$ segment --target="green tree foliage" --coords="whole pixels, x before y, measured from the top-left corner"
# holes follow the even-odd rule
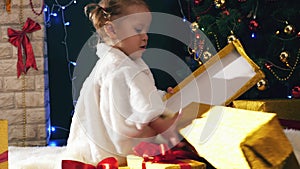
[[[241,98],[248,99],[273,98],[286,98],[292,95],[292,89],[296,86],[300,85],[300,26],[300,0],[186,0],[186,3],[190,6],[191,22],[197,22],[200,28],[209,38],[215,46],[219,45],[222,48],[227,45],[227,37],[233,33],[242,43],[248,56],[263,70],[266,75],[266,79],[268,83],[268,88],[262,91],[254,87],[245,93]]]

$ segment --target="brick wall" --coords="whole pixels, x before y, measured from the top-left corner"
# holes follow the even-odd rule
[[[29,34],[27,34],[31,42],[36,60],[38,71],[30,68],[27,75],[17,78],[17,71],[16,67],[17,59],[17,48],[8,42],[7,32],[7,28],[12,28],[19,31],[24,26],[19,22],[20,14],[20,4],[21,0],[11,0],[11,11],[9,14],[5,9],[5,0],[1,0],[0,3],[1,8],[0,9],[0,119],[7,119],[9,124],[9,135],[8,137],[9,145],[18,146],[29,146],[46,145],[48,136],[47,128],[49,124],[48,88],[45,87],[47,83],[47,57],[44,53],[46,45],[44,41],[45,31],[43,15],[38,16],[34,14],[31,8],[29,0],[23,0],[23,23],[29,17],[41,25],[42,29]],[[40,12],[42,5],[42,0],[32,0],[35,11]]]

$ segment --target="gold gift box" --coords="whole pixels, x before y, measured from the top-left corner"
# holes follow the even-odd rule
[[[278,117],[278,119],[287,120],[295,122],[294,125],[298,122],[298,129],[300,129],[300,99],[270,99],[266,100],[236,100],[232,102],[232,106],[236,108],[250,110],[256,111],[271,112],[276,113]]]
[[[159,163],[146,162],[146,169],[180,169],[180,165],[179,164]],[[141,157],[133,155],[128,155],[127,158],[127,164],[130,169],[142,169],[142,164],[144,159]],[[206,164],[198,161],[187,159],[183,159],[185,160],[180,160],[180,162],[187,163],[191,166],[191,169],[204,169],[206,168]]]
[[[6,159],[6,155],[8,150],[8,124],[7,120],[0,120],[0,169],[8,169],[8,159]]]
[[[176,86],[174,88],[173,93],[167,93],[164,98],[167,103],[166,107],[173,112],[178,112],[181,108],[186,106],[192,102],[197,102],[212,105],[227,105],[244,93],[259,81],[265,77],[264,73],[261,70],[248,56],[239,40],[237,39],[227,45],[204,64],[198,68]]]
[[[300,168],[300,167],[296,160],[290,143],[283,131],[275,113],[267,113],[233,108],[222,106],[212,106],[196,103],[191,103],[182,110],[183,122],[179,121],[179,125],[181,126],[180,133],[190,144],[194,146],[199,155],[206,159],[210,164],[219,169],[265,169]],[[189,119],[185,114],[190,114],[196,111],[197,112],[196,119]]]

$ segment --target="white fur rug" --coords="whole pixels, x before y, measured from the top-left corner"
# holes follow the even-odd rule
[[[8,166],[9,164],[9,169],[61,169],[61,156],[63,152],[65,149],[65,147],[18,147],[10,146],[9,149],[9,159]]]
[[[60,169],[61,167],[61,160],[62,154],[65,149],[65,147],[16,147],[10,146],[9,149],[9,169]],[[299,163],[300,165],[300,130],[286,129],[284,131],[287,137],[290,141],[294,149],[294,152]]]

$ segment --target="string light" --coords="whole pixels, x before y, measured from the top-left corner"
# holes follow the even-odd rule
[[[183,22],[186,22],[187,20],[187,19],[183,11],[182,5],[180,0],[177,1],[180,8],[180,12],[183,18]]]
[[[65,56],[66,60],[68,64],[68,72],[70,81],[74,80],[72,76],[72,68],[76,66],[76,62],[71,60],[69,54],[68,44],[67,42],[68,34],[67,27],[71,26],[71,22],[66,20],[65,17],[65,13],[70,6],[78,3],[77,2],[76,0],[71,0],[67,3],[63,5],[58,2],[58,0],[54,0],[54,2],[50,9],[49,6],[45,5],[43,10],[45,15],[45,25],[48,27],[52,26],[51,23],[51,19],[56,18],[59,16],[61,17],[61,21],[63,26],[63,33],[64,33],[61,44],[64,46]],[[65,128],[58,126],[50,126],[48,130],[48,131],[50,135],[56,133],[58,128],[59,129],[68,132],[69,132],[69,130]],[[57,144],[55,141],[51,141],[47,144],[50,146],[57,146]],[[76,86],[72,85],[72,91],[75,91],[74,87]]]

